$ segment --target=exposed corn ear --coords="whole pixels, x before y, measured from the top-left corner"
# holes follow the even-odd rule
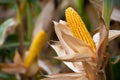
[[[67,8],[65,12],[66,18],[66,19],[71,30],[74,36],[79,39],[82,40],[88,44],[92,47],[95,52],[96,48],[95,44],[88,31],[85,26],[85,25],[82,20],[81,18],[78,14],[73,8],[69,7],[70,8]]]
[[[29,52],[26,58],[25,59],[24,63],[27,68],[31,65],[31,64],[41,51],[43,47],[46,40],[46,33],[44,31],[40,31],[36,36],[33,41],[30,47]]]

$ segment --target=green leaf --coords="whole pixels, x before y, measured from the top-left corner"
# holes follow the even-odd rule
[[[0,47],[4,42],[5,40],[8,35],[14,32],[15,26],[17,23],[18,22],[14,20],[16,19],[11,18],[7,20],[1,25],[0,26]]]
[[[28,34],[27,38],[28,36],[28,40],[30,40],[32,36],[32,31],[33,27],[32,22],[32,16],[30,8],[30,4],[28,2],[27,5],[26,9],[27,15],[27,21],[28,31],[27,36]]]
[[[17,80],[14,75],[12,75],[5,73],[0,73],[0,80]]]
[[[15,0],[0,0],[0,4],[5,4],[14,3]]]
[[[84,7],[83,9],[84,4],[84,0],[76,0],[76,5],[78,9],[79,14],[83,14],[83,11]]]
[[[92,26],[93,25],[91,25],[88,17],[84,10],[84,5],[85,1],[83,0],[76,0],[76,6],[78,10],[77,10],[85,24],[89,32],[90,30],[91,32]]]
[[[104,20],[107,27],[109,28],[110,24],[110,20],[112,9],[113,4],[113,0],[104,0],[103,7],[103,15],[102,15]]]
[[[111,57],[111,59],[112,65],[111,63],[112,67],[112,71],[114,80],[120,80],[120,76],[119,78],[120,72],[120,55],[118,56]]]

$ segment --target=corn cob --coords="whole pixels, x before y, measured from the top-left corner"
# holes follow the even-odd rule
[[[41,51],[43,47],[46,40],[46,33],[44,31],[40,31],[36,36],[33,41],[30,47],[29,52],[26,58],[25,59],[24,64],[27,69],[31,64]]]
[[[82,20],[80,16],[78,14],[73,8],[70,7],[66,9],[65,13],[67,22],[74,36],[79,39],[82,40],[92,47],[95,52],[96,48],[96,47],[93,40],[90,35],[88,31],[85,26],[85,25]]]

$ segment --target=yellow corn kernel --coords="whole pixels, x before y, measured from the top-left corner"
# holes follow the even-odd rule
[[[43,47],[46,40],[46,35],[45,31],[40,31],[36,36],[33,41],[30,47],[29,52],[26,58],[25,59],[24,63],[25,67],[27,67],[28,68],[31,64],[41,51]]]
[[[79,39],[82,40],[88,44],[92,47],[95,52],[96,48],[96,47],[92,38],[91,37],[91,36],[86,28],[84,23],[83,22],[81,18],[78,14],[73,8],[69,7],[70,8],[67,8],[65,12],[66,18],[66,19],[71,30],[74,36]]]

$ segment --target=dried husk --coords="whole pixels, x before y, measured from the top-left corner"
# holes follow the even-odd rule
[[[45,77],[49,77],[50,78],[41,79],[44,80],[89,80],[87,79],[85,74],[75,73],[62,73],[64,74],[59,74],[49,75]]]
[[[112,30],[108,31],[107,26],[105,24],[103,19],[101,17],[100,20],[98,27],[99,25],[99,31],[96,36],[98,37],[96,43],[95,41],[96,45],[97,48],[95,52],[93,50],[88,44],[84,43],[84,41],[76,39],[72,34],[72,33],[69,28],[66,22],[62,21],[58,22],[60,23],[54,22],[55,26],[55,31],[59,40],[59,42],[55,42],[55,44],[50,46],[52,46],[54,48],[58,55],[59,56],[54,58],[61,60],[62,61],[75,72],[80,73],[80,72],[83,73],[83,74],[85,73],[87,79],[90,80],[106,80],[105,69],[106,66],[108,61],[109,55],[105,53],[106,47],[106,46],[108,43],[108,41],[110,41],[114,39],[120,35],[120,31],[114,30]],[[94,4],[95,4],[96,8],[98,8],[100,14],[102,14],[102,5],[101,7],[102,1],[89,0]],[[56,77],[52,78],[52,80],[61,79],[58,75]],[[82,72],[80,70],[80,68],[82,68]],[[77,67],[75,66],[76,64],[77,66]],[[67,76],[66,80],[68,78]],[[76,80],[75,77],[74,80]],[[80,64],[82,65],[77,65]],[[70,80],[69,78],[68,80]]]
[[[105,69],[106,66],[108,61],[109,55],[105,53],[107,43],[112,40],[119,36],[120,35],[120,31],[118,30],[108,30],[105,25],[103,20],[101,19],[100,18],[101,22],[99,24],[99,31],[95,37],[98,37],[97,40],[96,44],[97,49],[95,53],[94,52],[89,45],[88,45],[82,41],[75,38],[72,34],[66,22],[62,21],[58,22],[60,23],[54,22],[55,26],[55,30],[59,40],[61,41],[53,41],[54,44],[51,44],[51,47],[57,52],[58,56],[59,57],[54,57],[57,59],[62,61],[71,69],[76,73],[71,73],[77,76],[78,73],[84,76],[78,76],[79,77],[71,76],[70,74],[70,77],[65,75],[69,75],[69,73],[62,74],[58,74],[48,75],[49,78],[42,79],[45,80],[106,80]],[[97,38],[93,38],[95,39]]]
[[[64,53],[64,56],[63,54],[62,56],[63,52],[58,56],[60,57],[55,57],[60,60],[69,62],[73,63],[76,62],[75,64],[79,63],[80,62],[82,63],[83,71],[84,72],[86,73],[88,79],[91,80],[101,80],[101,75],[102,74],[99,74],[100,71],[105,69],[104,68],[103,65],[106,63],[103,63],[107,61],[104,61],[108,59],[104,59],[105,57],[105,56],[104,52],[106,47],[107,41],[108,32],[104,24],[103,23],[102,21],[100,27],[101,31],[100,29],[100,38],[97,49],[96,54],[97,55],[94,55],[94,51],[91,48],[91,47],[82,41],[75,38],[73,36],[70,31],[68,26],[66,26],[68,25],[60,22],[60,23],[53,22],[55,23],[55,30],[57,35],[60,41],[58,46],[58,43],[54,45],[50,45],[55,49],[55,47],[60,48],[60,45],[63,49]],[[61,52],[60,51],[59,49],[59,52],[56,50],[57,53]],[[101,72],[103,74],[105,73],[103,72]],[[76,67],[79,68],[81,67]],[[106,77],[104,77],[102,77],[104,78]],[[103,76],[105,75],[103,75],[102,75]]]
[[[0,71],[5,72],[11,74],[25,74],[26,73],[26,69],[22,60],[17,50],[15,53],[14,59],[14,63],[1,63],[0,66]]]

